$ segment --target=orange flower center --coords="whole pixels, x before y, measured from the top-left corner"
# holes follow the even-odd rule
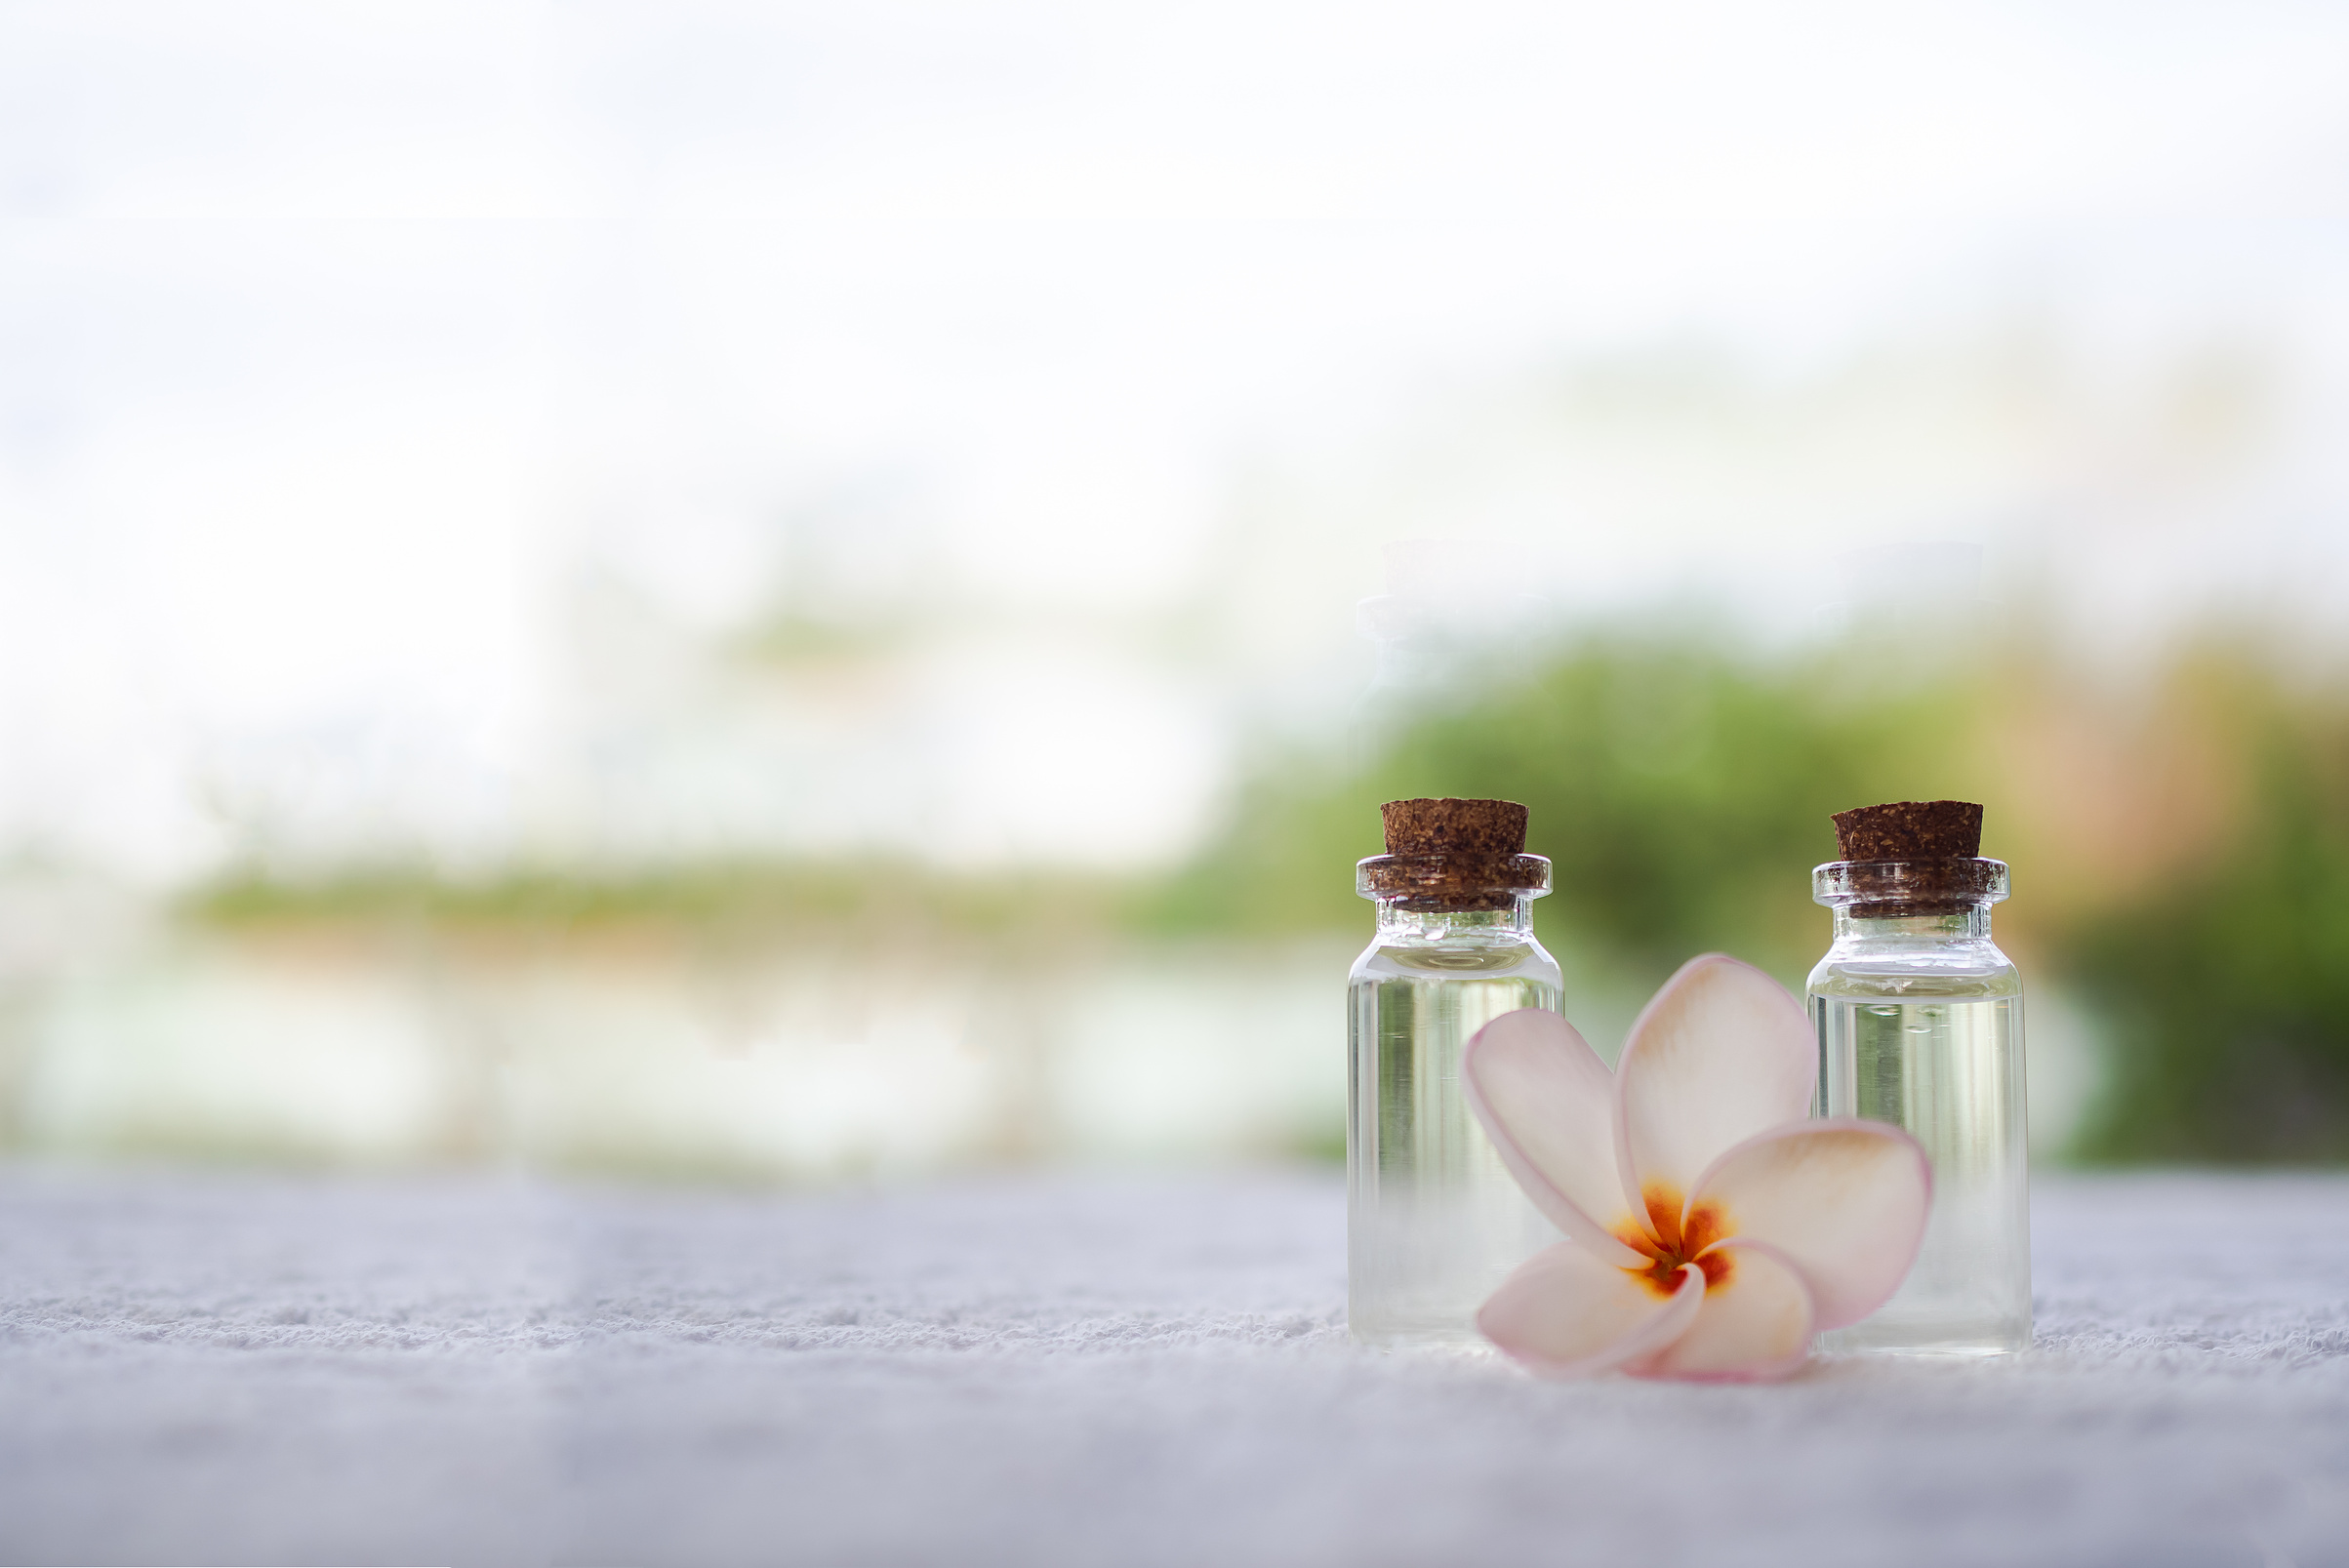
[[[1724,1283],[1734,1274],[1734,1255],[1727,1249],[1705,1250],[1734,1231],[1722,1207],[1716,1203],[1698,1204],[1683,1217],[1684,1200],[1677,1190],[1660,1182],[1643,1187],[1642,1196],[1653,1234],[1629,1217],[1615,1228],[1616,1237],[1650,1261],[1625,1269],[1660,1297],[1670,1299],[1680,1288],[1682,1268],[1693,1263],[1703,1273],[1708,1290]]]

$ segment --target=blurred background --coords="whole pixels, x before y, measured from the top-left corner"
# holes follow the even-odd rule
[[[1559,892],[1537,908],[1587,1033],[1610,1054],[1641,998],[1684,956],[1726,948],[1799,985],[1828,937],[1807,886],[1839,808],[1915,795],[1976,798],[2017,889],[1998,927],[2031,982],[2033,1142],[2041,1159],[2305,1162],[2349,1159],[2349,11],[2310,4],[1363,4],[790,3],[8,4],[0,7],[0,1150],[44,1157],[518,1167],[676,1179],[835,1182],[1008,1164],[1341,1157],[1344,971],[1370,926],[1351,876],[1397,794],[1501,794],[1526,802]]]

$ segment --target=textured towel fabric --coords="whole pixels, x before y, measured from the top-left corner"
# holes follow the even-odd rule
[[[1363,1565],[1505,1563],[2349,1564],[2349,1180],[2184,1176],[2043,1181],[2036,1200],[2041,1348],[1993,1365],[1839,1364],[1764,1388],[1533,1382],[1497,1363],[1376,1355],[1343,1338],[1342,1190],[1320,1172],[1150,1180],[1057,1175],[865,1195],[711,1195],[458,1181],[333,1181],[17,1171],[0,1176],[0,1558],[10,1562]]]

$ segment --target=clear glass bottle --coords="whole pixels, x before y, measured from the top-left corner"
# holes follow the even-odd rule
[[[1887,1304],[1862,1322],[1820,1337],[1823,1351],[1992,1355],[2028,1348],[2032,1334],[2022,984],[2015,967],[1991,939],[1991,906],[2008,896],[2007,866],[1991,859],[1929,862],[1836,862],[1814,869],[1814,900],[1834,910],[1833,945],[1808,978],[1808,1003],[1820,1049],[1818,1113],[1891,1121],[1919,1139],[1932,1163],[1933,1196],[1926,1230],[1912,1272]]]
[[[1549,891],[1550,864],[1538,856],[1438,849],[1397,833],[1390,806],[1389,855],[1359,863],[1357,890],[1377,904],[1377,934],[1351,970],[1349,1018],[1349,1323],[1356,1339],[1380,1346],[1479,1346],[1473,1314],[1514,1267],[1559,1236],[1518,1188],[1466,1104],[1459,1077],[1462,1048],[1483,1025],[1509,1011],[1559,1008],[1559,966],[1532,936],[1529,905]],[[1393,805],[1470,808],[1507,805],[1501,802],[1433,801]],[[1516,842],[1522,844],[1523,807],[1515,807]]]

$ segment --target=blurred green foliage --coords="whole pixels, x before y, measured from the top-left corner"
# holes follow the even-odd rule
[[[1263,930],[1311,925],[1367,929],[1368,909],[1353,896],[1352,863],[1382,851],[1378,803],[1421,794],[1506,797],[1530,808],[1529,849],[1554,861],[1554,894],[1534,906],[1544,943],[1645,993],[1694,952],[1729,949],[1798,985],[1826,942],[1828,916],[1809,900],[1809,867],[1836,857],[1831,813],[1876,800],[1957,793],[1979,776],[1952,736],[1968,724],[1979,694],[1962,680],[1922,676],[1891,691],[1811,660],[1773,664],[1688,637],[1595,638],[1521,668],[1487,667],[1462,684],[1469,698],[1405,714],[1357,771],[1294,762],[1269,769],[1246,790],[1228,838],[1171,888],[1157,912],[1168,921],[1233,921]]]
[[[2063,935],[2062,972],[2092,999],[2109,1050],[2109,1081],[2078,1151],[2091,1159],[2253,1162],[2349,1161],[2349,716],[2334,694],[2296,692],[2248,670],[2203,675],[2227,722],[2220,737],[2244,770],[2247,786],[2225,835],[2188,872],[2119,908],[2091,914]]]
[[[1352,766],[1313,751],[1264,755],[1216,842],[1175,875],[1141,883],[1028,873],[947,873],[912,863],[830,865],[744,860],[595,876],[558,868],[464,879],[414,866],[298,880],[252,866],[195,894],[187,912],[215,927],[338,924],[531,939],[636,928],[727,946],[815,938],[969,948],[1015,960],[1062,961],[1119,937],[1252,937],[1368,930],[1368,909],[1353,895],[1352,863],[1381,850],[1377,804],[1411,795],[1501,795],[1531,808],[1530,849],[1554,860],[1556,893],[1535,906],[1542,937],[1569,967],[1637,1000],[1694,952],[1729,950],[1798,985],[1828,941],[1828,916],[1809,901],[1809,867],[1835,855],[1830,813],[1879,800],[1958,796],[1987,803],[1985,852],[2015,862],[2017,893],[1999,925],[2034,985],[2060,987],[2082,1003],[2103,1050],[2104,1083],[2075,1152],[2091,1160],[2349,1161],[2349,702],[2338,685],[2288,677],[2288,662],[2218,642],[2120,695],[2074,681],[2028,645],[1920,667],[1862,639],[1828,653],[1772,660],[1669,626],[1605,634],[1465,676],[1444,699],[1387,715]],[[2164,768],[2213,780],[2199,816],[2162,793]]]
[[[2125,844],[2106,859],[2061,854],[2061,802],[2082,793],[2072,758],[2016,719],[2052,680],[2043,660],[2024,654],[1934,670],[1889,664],[1864,645],[1775,663],[1686,635],[1595,637],[1516,669],[1490,669],[1404,720],[1356,772],[1294,758],[1265,769],[1245,791],[1224,841],[1164,892],[1152,913],[1167,924],[1366,929],[1366,910],[1352,897],[1350,863],[1380,851],[1378,802],[1412,795],[1503,796],[1531,808],[1530,849],[1554,860],[1556,893],[1535,906],[1542,939],[1567,961],[1643,995],[1690,954],[1721,949],[1748,957],[1797,988],[1828,941],[1828,915],[1809,902],[1809,867],[1835,856],[1831,813],[1883,799],[1961,797],[1988,804],[1984,853],[2016,859],[2017,903],[2002,908],[2002,935],[2025,937],[2027,979],[2083,999],[2104,1057],[2104,1085],[2075,1153],[2094,1161],[2337,1161],[2349,1159],[2349,706],[2336,687],[2288,680],[2278,661],[2226,646],[2197,651],[2134,697],[2137,727],[2183,732],[2235,785],[2202,843]],[[2074,730],[2111,722],[2128,701],[2093,691],[2075,695]],[[2092,794],[2062,809],[2144,812]]]
[[[745,857],[597,871],[569,867],[512,867],[473,876],[454,875],[418,862],[302,875],[247,864],[193,891],[180,912],[216,930],[338,927],[394,934],[425,932],[453,939],[557,941],[570,937],[641,936],[704,945],[754,946],[775,942],[898,944],[928,950],[973,948],[1011,958],[1088,945],[1122,925],[1135,894],[1123,882],[1098,876],[1031,871],[949,872],[904,860],[830,864]]]

